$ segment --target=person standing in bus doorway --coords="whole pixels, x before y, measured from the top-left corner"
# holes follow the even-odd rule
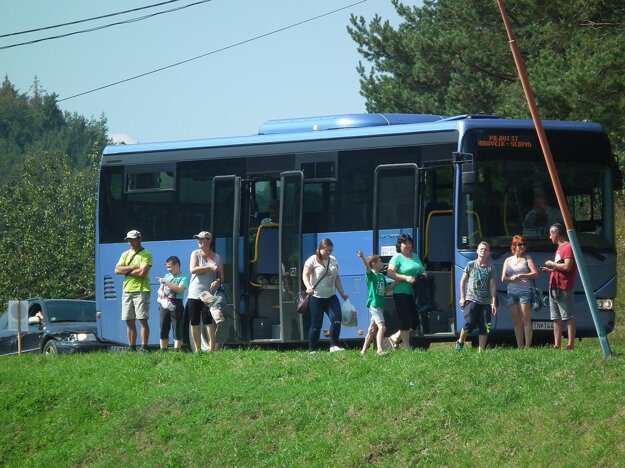
[[[166,351],[168,347],[169,337],[169,330],[173,328],[174,340],[174,350],[180,351],[183,343],[184,309],[183,299],[185,290],[189,284],[189,278],[181,273],[180,260],[177,256],[172,256],[167,259],[165,264],[168,273],[161,278],[158,278],[160,285],[158,293],[160,314],[160,347],[161,351]]]
[[[567,322],[568,342],[565,349],[572,350],[574,346],[574,342],[576,331],[576,325],[574,319],[574,286],[577,270],[571,246],[565,236],[565,229],[560,223],[555,223],[549,229],[549,239],[558,246],[553,262],[549,260],[541,267],[541,271],[550,273],[549,286],[549,302],[551,319],[554,326],[554,349],[560,349],[562,336],[563,321]]]
[[[312,354],[317,350],[319,342],[324,312],[328,315],[330,322],[330,352],[345,351],[338,344],[341,328],[342,317],[341,308],[336,294],[337,290],[345,302],[349,297],[345,293],[339,276],[338,265],[335,257],[331,255],[333,248],[332,240],[326,238],[321,241],[314,255],[308,258],[304,265],[302,279],[307,292],[311,296],[309,300],[308,311],[310,315],[309,344],[309,350]]]
[[[124,275],[122,301],[122,319],[126,322],[129,351],[135,351],[137,335],[136,320],[138,320],[141,328],[141,351],[147,351],[149,339],[149,326],[148,322],[150,302],[150,294],[149,271],[152,265],[152,255],[141,245],[142,237],[140,232],[136,230],[130,230],[125,239],[131,248],[122,254],[115,268],[115,274]]]
[[[478,328],[479,334],[479,352],[484,351],[487,341],[487,335],[490,322],[490,316],[497,314],[496,297],[497,291],[495,277],[496,272],[494,266],[489,263],[490,247],[487,242],[481,241],[477,248],[477,259],[467,263],[459,284],[460,294],[459,304],[464,313],[465,324],[461,331],[459,339],[456,343],[455,348],[458,352],[462,350],[466,337],[474,328]]]
[[[213,352],[216,348],[216,327],[208,307],[200,298],[201,292],[208,291],[218,297],[211,307],[221,309],[225,301],[224,293],[216,294],[224,280],[223,260],[217,253],[212,250],[212,234],[207,231],[202,231],[198,234],[193,236],[197,240],[199,248],[192,251],[190,258],[190,265],[191,279],[189,287],[187,302],[187,309],[191,326],[191,336],[196,352],[201,352],[201,335],[200,320],[205,327],[209,341],[209,351]]]
[[[388,338],[394,350],[401,344],[402,349],[410,349],[409,334],[411,323],[417,322],[417,309],[413,292],[413,285],[416,283],[419,276],[425,275],[425,270],[419,258],[413,251],[413,240],[409,234],[403,234],[398,237],[396,244],[396,253],[391,259],[388,266],[388,277],[398,282],[393,291],[399,330]]]
[[[516,235],[512,238],[511,247],[512,255],[505,260],[502,269],[502,283],[507,284],[507,304],[508,304],[518,348],[527,348],[531,346],[533,332],[531,319],[532,307],[532,296],[533,292],[532,281],[538,276],[538,272],[531,257],[527,253],[527,241],[522,235]]]

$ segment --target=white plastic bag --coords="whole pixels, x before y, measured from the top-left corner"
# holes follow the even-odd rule
[[[170,311],[174,311],[176,308],[175,304],[169,298],[165,297],[158,299],[158,303],[165,309]]]
[[[357,326],[358,324],[357,312],[348,299],[343,304],[341,309],[342,315],[342,324],[347,327],[352,328]]]

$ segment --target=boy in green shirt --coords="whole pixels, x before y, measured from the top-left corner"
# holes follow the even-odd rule
[[[368,297],[366,305],[370,313],[370,325],[360,354],[363,356],[375,337],[376,341],[377,355],[381,356],[388,354],[383,350],[382,345],[386,328],[384,318],[385,294],[387,289],[385,276],[380,271],[384,265],[381,259],[378,255],[371,255],[365,259],[363,251],[356,251],[357,256],[361,258],[366,271],[366,282],[368,290]],[[388,287],[391,289],[395,283]]]

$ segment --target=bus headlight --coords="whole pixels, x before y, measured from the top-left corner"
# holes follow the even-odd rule
[[[612,299],[597,299],[597,306],[599,310],[609,310],[613,309],[613,303]]]

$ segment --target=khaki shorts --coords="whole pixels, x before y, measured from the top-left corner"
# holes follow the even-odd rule
[[[121,320],[141,320],[149,318],[150,296],[150,292],[123,292],[122,299],[122,313]]]
[[[549,289],[549,303],[551,320],[561,320],[565,321],[570,319],[574,319],[574,290]]]

